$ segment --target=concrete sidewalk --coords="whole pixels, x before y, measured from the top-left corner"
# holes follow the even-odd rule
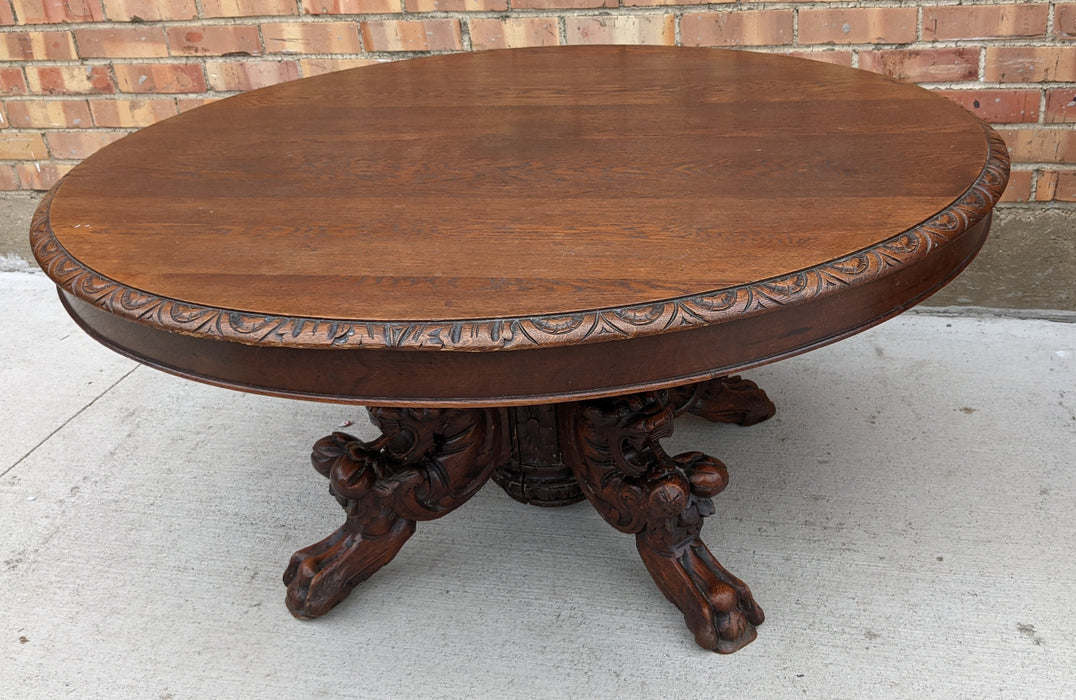
[[[1076,324],[909,314],[845,342],[749,373],[779,406],[774,420],[746,429],[683,418],[668,449],[707,451],[730,465],[731,482],[703,533],[720,560],[749,584],[768,615],[755,643],[726,658],[698,650],[678,613],[652,585],[630,538],[613,530],[586,504],[551,510],[524,507],[491,486],[444,520],[423,524],[398,557],[327,617],[302,623],[286,613],[280,576],[291,553],[331,532],[344,518],[306,459],[312,442],[350,419],[352,432],[373,436],[360,408],[252,396],[196,384],[135,365],[97,345],[69,322],[43,274],[0,272],[0,380],[4,389],[0,422],[0,698],[476,697],[833,698],[856,697],[1075,697],[1076,644]]]

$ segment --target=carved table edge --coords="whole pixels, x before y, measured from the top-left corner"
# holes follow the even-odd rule
[[[462,351],[504,351],[548,348],[647,336],[715,324],[767,308],[792,305],[825,296],[847,286],[866,283],[886,275],[897,268],[917,262],[937,248],[945,246],[985,218],[999,200],[1008,180],[1009,158],[1003,139],[990,127],[980,121],[988,146],[988,158],[974,183],[950,205],[922,223],[870,247],[811,268],[744,285],[650,303],[594,310],[563,315],[445,321],[371,321],[271,316],[188,303],[156,295],[121,284],[94,271],[72,256],[59,242],[49,220],[51,203],[64,184],[63,178],[43,198],[32,219],[30,241],[40,267],[58,286],[84,301],[126,319],[166,331],[241,344],[298,348],[352,348]]]

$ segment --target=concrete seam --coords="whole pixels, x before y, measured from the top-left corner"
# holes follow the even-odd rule
[[[1076,311],[1048,309],[1008,309],[972,306],[953,306],[939,307],[919,306],[904,312],[920,316],[959,317],[974,317],[999,318],[1021,320],[1037,320],[1062,323],[1076,323]]]
[[[87,410],[97,403],[98,400],[105,396],[141,366],[137,365],[133,367],[96,397],[68,418],[11,465],[0,474],[0,479],[10,473],[65,427]]]

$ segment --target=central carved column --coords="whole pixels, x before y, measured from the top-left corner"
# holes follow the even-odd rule
[[[506,493],[519,502],[544,507],[563,506],[582,501],[585,497],[571,469],[563,463],[557,432],[557,405],[546,405],[508,408],[508,418],[512,456],[511,462],[495,470],[492,478]]]
[[[585,496],[571,468],[564,463],[558,430],[559,414],[572,404],[548,404],[544,405],[507,408],[507,420],[510,433],[511,461],[495,470],[492,479],[512,498],[522,503],[544,507],[565,506],[584,500]],[[690,412],[713,422],[732,423],[747,426],[763,421],[775,414],[775,407],[757,385],[738,376],[731,376],[692,384],[668,390],[670,406],[675,416]]]

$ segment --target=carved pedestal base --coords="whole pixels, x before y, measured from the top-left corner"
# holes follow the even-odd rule
[[[389,562],[413,533],[416,521],[436,519],[463,504],[485,483],[494,468],[505,461],[508,452],[503,409],[410,409],[370,408],[370,413],[383,435],[369,444],[344,433],[334,433],[316,443],[311,459],[315,468],[330,480],[330,490],[348,514],[344,525],[324,540],[295,553],[283,577],[288,589],[285,603],[296,618],[313,618],[324,614],[348,595],[352,588]]]
[[[672,433],[674,416],[688,411],[713,421],[751,425],[774,415],[774,406],[754,383],[732,376],[675,389],[584,402],[519,408],[447,409],[370,408],[370,413],[383,435],[368,443],[337,432],[317,442],[311,458],[316,469],[330,480],[330,490],[348,514],[344,526],[322,541],[295,553],[284,575],[288,608],[297,618],[319,617],[349,595],[351,589],[391,560],[415,530],[416,521],[438,518],[464,503],[492,476],[514,499],[538,505],[563,505],[587,498],[613,527],[635,535],[640,556],[661,592],[681,610],[700,647],[728,654],[751,642],[764,615],[745,584],[720,565],[699,537],[704,517],[716,512],[711,498],[724,489],[728,481],[727,468],[719,461],[696,451],[669,457],[659,442]]]
[[[546,507],[562,506],[582,501],[585,497],[570,467],[562,462],[557,430],[557,405],[549,405],[507,408],[510,430],[510,441],[512,450],[510,462],[495,470],[492,478],[506,493],[519,502]]]
[[[532,505],[550,507],[567,505],[583,500],[585,496],[572,469],[563,461],[557,432],[558,414],[573,404],[546,405],[509,408],[507,417],[512,455],[509,463],[499,467],[493,473],[492,479],[515,500]],[[746,426],[753,425],[774,415],[775,407],[755,383],[736,377],[708,381],[669,390],[669,400],[675,415],[689,412],[715,422],[734,423]]]
[[[635,534],[638,551],[657,586],[682,613],[699,646],[721,653],[732,653],[755,639],[755,627],[763,622],[764,615],[745,584],[721,566],[699,537],[704,518],[716,512],[711,498],[725,489],[728,482],[727,467],[718,460],[696,451],[669,457],[659,442],[672,434],[675,413],[669,392],[659,391],[584,403],[576,410],[565,412],[561,426],[566,460],[573,469],[586,495],[604,519],[620,531]]]

